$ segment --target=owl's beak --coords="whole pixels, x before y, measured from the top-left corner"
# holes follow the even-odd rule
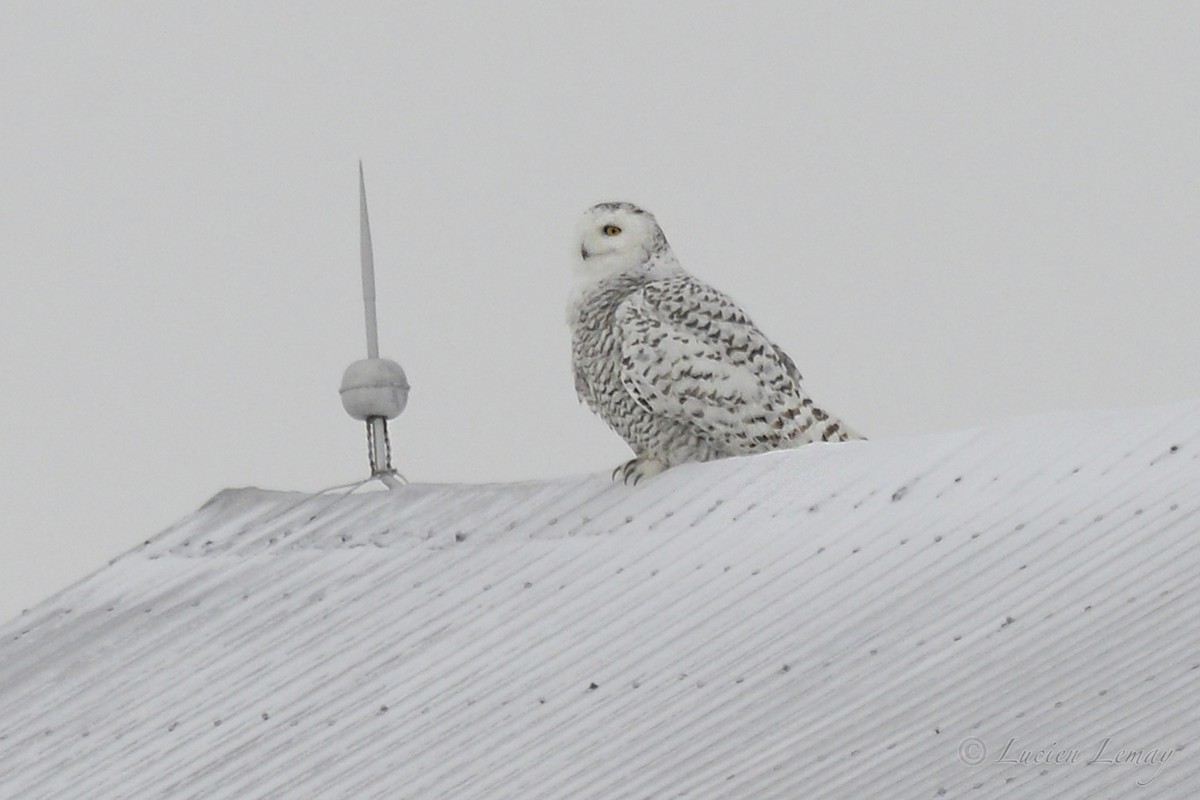
[[[591,255],[591,254],[587,249],[585,244],[581,248],[581,258],[586,261]]]

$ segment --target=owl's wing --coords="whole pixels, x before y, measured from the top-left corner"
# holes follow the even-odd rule
[[[649,284],[623,301],[616,313],[622,361],[620,373],[623,386],[647,411],[690,424],[732,453],[761,451],[801,436],[813,425],[827,418],[800,389],[800,375],[791,359],[768,340],[731,299],[688,275]]]

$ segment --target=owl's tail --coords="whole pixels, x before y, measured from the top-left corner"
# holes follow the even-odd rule
[[[866,437],[837,418],[829,414],[822,409],[812,404],[806,397],[804,404],[808,406],[809,418],[801,428],[793,441],[797,446],[814,442],[829,442],[834,443],[865,439]]]

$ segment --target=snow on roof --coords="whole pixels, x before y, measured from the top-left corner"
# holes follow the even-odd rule
[[[1151,410],[1060,415],[948,435],[824,446],[677,468],[637,488],[614,485],[604,476],[507,485],[427,485],[340,497],[243,489],[223,491],[191,517],[0,630],[0,796],[18,798],[788,798],[1055,798],[1200,796],[1200,547],[1200,404]]]

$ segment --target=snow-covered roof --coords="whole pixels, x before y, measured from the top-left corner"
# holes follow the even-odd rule
[[[677,468],[638,487],[614,486],[606,475],[511,485],[423,485],[346,497],[229,489],[171,529],[0,630],[0,796],[7,798],[730,798],[1189,798],[1200,796],[1200,404],[1148,410],[1061,415],[924,438],[824,446]]]

